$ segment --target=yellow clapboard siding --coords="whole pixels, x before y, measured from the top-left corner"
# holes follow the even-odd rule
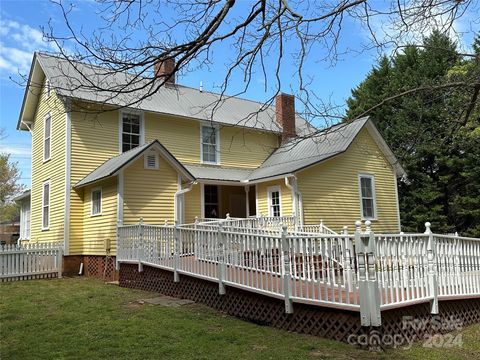
[[[125,225],[138,223],[141,216],[146,224],[164,224],[166,219],[171,225],[174,220],[174,195],[177,189],[178,174],[161,156],[159,159],[159,169],[152,170],[144,168],[144,157],[142,156],[124,170],[124,204],[123,211],[124,217],[123,221]]]
[[[66,115],[64,103],[57,96],[53,90],[48,98],[47,98],[44,86],[43,91],[39,98],[32,129],[32,153],[31,206],[31,242],[64,242],[64,217],[65,181]],[[42,230],[42,198],[43,184],[46,180],[50,180],[50,207],[49,230]],[[51,113],[51,153],[50,160],[43,162],[43,156],[44,124],[44,118],[47,113]]]
[[[277,180],[256,184],[257,204],[257,215],[269,216],[268,203],[268,188],[272,186],[280,186],[281,206],[281,212],[282,216],[292,216],[292,197],[291,190],[286,187],[284,179]]]
[[[112,111],[102,112],[98,114],[85,114],[82,110],[84,104],[77,107],[73,106],[71,116],[71,183],[72,187],[79,181],[96,168],[110,158],[118,154],[119,147],[118,142],[118,111]],[[72,189],[71,193],[70,214],[70,254],[83,254],[84,243],[89,243],[90,239],[85,238],[84,229],[84,189]]]
[[[145,141],[148,142],[157,139],[181,162],[197,164],[201,163],[200,154],[200,130],[202,122],[165,115],[145,113]],[[260,165],[270,154],[278,144],[278,136],[272,133],[265,132],[227,126],[220,126],[220,165],[228,167],[235,167],[254,168]]]
[[[302,192],[304,220],[305,224],[318,224],[322,219],[325,225],[338,232],[346,225],[353,232],[355,221],[360,219],[361,215],[358,176],[361,173],[371,174],[375,176],[375,183],[377,214],[377,220],[372,221],[374,231],[381,232],[398,232],[399,228],[395,186],[395,175],[391,166],[384,157],[382,153],[366,129],[363,129],[346,152],[322,163],[297,173],[299,191]]]
[[[116,254],[116,236],[117,214],[117,176],[97,183],[93,185],[85,187],[84,192],[83,221],[83,231],[82,254],[89,255],[94,255],[105,254],[105,247],[104,245],[105,239],[110,239],[112,250],[112,255]],[[91,191],[98,188],[102,189],[102,196],[101,215],[91,216]]]
[[[185,202],[184,218],[186,223],[192,223],[195,221],[195,217],[201,217],[201,184],[197,184],[192,186],[192,190],[184,195]]]

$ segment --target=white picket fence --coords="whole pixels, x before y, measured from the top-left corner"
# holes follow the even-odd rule
[[[358,221],[353,235],[345,229],[343,234],[319,233],[290,230],[286,225],[274,227],[272,221],[267,227],[252,227],[248,221],[212,221],[180,226],[155,226],[142,224],[118,227],[117,263],[137,263],[141,272],[145,264],[173,271],[175,281],[179,281],[179,275],[184,274],[218,282],[220,294],[225,292],[225,284],[285,300],[286,312],[293,311],[292,303],[297,302],[333,307],[360,312],[362,325],[381,325],[381,310],[411,305],[422,302],[430,302],[432,313],[438,313],[438,300],[455,298],[480,297],[480,239],[433,234],[428,223],[424,234],[374,234],[368,221],[363,232]]]
[[[61,278],[62,274],[63,246],[53,243],[37,244],[12,245],[6,245],[0,246],[0,282],[56,277]]]

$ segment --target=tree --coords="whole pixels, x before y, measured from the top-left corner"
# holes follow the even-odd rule
[[[480,235],[480,149],[480,107],[471,88],[447,87],[450,83],[480,78],[477,60],[460,56],[455,43],[445,35],[435,31],[423,41],[422,47],[408,46],[390,60],[383,58],[360,85],[352,91],[352,96],[347,102],[348,106],[347,117],[355,118],[373,104],[379,104],[369,114],[408,173],[408,181],[400,184],[399,193],[403,229],[410,231],[421,231],[425,221],[431,221],[437,232],[459,232],[466,235]],[[399,96],[405,89],[424,89]],[[474,47],[478,54],[478,35]],[[445,91],[437,92],[443,85]]]
[[[278,92],[290,85],[302,104],[303,116],[309,120],[323,119],[327,126],[343,117],[343,108],[319,98],[311,88],[313,72],[307,70],[307,63],[318,61],[333,65],[342,55],[371,50],[400,49],[407,39],[415,39],[434,28],[445,34],[454,31],[453,23],[469,11],[476,12],[478,5],[475,1],[415,0],[384,2],[362,0],[320,1],[281,0],[244,2],[231,0],[164,0],[99,0],[97,9],[103,20],[93,32],[76,26],[71,19],[72,7],[64,6],[64,2],[53,0],[61,10],[69,32],[60,33],[51,26],[44,29],[45,38],[57,45],[60,56],[77,68],[77,60],[106,68],[98,73],[98,77],[82,76],[80,70],[71,85],[51,78],[53,86],[77,87],[100,94],[109,94],[106,102],[122,103],[126,107],[135,107],[160,89],[165,81],[155,80],[153,73],[154,64],[160,59],[176,59],[176,65],[172,72],[186,72],[207,67],[215,61],[215,53],[229,51],[231,55],[225,61],[224,79],[218,90],[223,98],[231,86],[235,95],[239,95],[252,86],[252,78],[260,76],[271,95],[260,112],[272,103]],[[343,40],[351,35],[352,26],[365,29],[369,39],[352,49]],[[289,84],[282,83],[281,71],[285,64],[294,64],[297,71],[288,78]],[[129,79],[113,85],[111,81],[101,81],[117,73],[130,73]],[[231,84],[235,73],[243,78],[243,84]],[[470,87],[473,82],[464,80],[454,86]],[[210,111],[215,112],[222,99]],[[71,73],[61,77],[73,78]]]
[[[18,183],[20,177],[20,173],[16,162],[10,162],[10,155],[1,153],[0,156],[0,221],[12,221],[18,214],[18,205],[13,201],[13,197],[19,193],[24,187]]]

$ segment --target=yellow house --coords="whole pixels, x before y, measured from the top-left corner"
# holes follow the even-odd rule
[[[111,81],[113,88],[130,75],[102,73],[102,69],[81,63],[74,64],[47,54],[35,52],[17,128],[32,134],[32,177],[30,207],[30,233],[21,240],[36,242],[64,242],[66,255],[80,261],[86,257],[105,256],[109,241],[112,245],[111,254],[115,254],[116,228],[118,224],[136,224],[142,218],[145,223],[154,224],[193,223],[195,218],[267,216],[276,217],[294,217],[297,224],[317,224],[321,221],[336,232],[360,219],[371,220],[376,232],[400,232],[397,187],[397,178],[404,175],[404,171],[371,121],[365,118],[318,131],[295,113],[293,95],[279,94],[276,99],[276,106],[264,109],[260,103],[235,97],[223,98],[216,94],[178,85],[173,77],[153,95],[140,101],[134,101],[138,93],[121,96],[92,91],[81,80]],[[164,76],[161,65],[154,76]]]

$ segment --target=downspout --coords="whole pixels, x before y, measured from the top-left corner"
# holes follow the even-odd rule
[[[293,202],[292,207],[293,205],[295,215],[298,220],[297,222],[296,220],[296,226],[301,225],[299,226],[303,225],[303,214],[302,207],[303,209],[302,198],[302,194],[298,191],[297,184],[297,180],[296,176],[293,176],[293,177],[295,181],[293,186],[290,184],[289,177],[285,177],[285,184],[287,188],[291,190],[292,194]]]
[[[174,210],[175,222],[180,222],[180,220],[184,220],[179,218],[181,217],[180,214],[177,214],[179,209],[178,204],[179,206],[179,198],[184,194],[192,190],[193,185],[197,184],[198,183],[194,181],[189,183],[188,187],[183,189],[179,189],[174,195]]]

